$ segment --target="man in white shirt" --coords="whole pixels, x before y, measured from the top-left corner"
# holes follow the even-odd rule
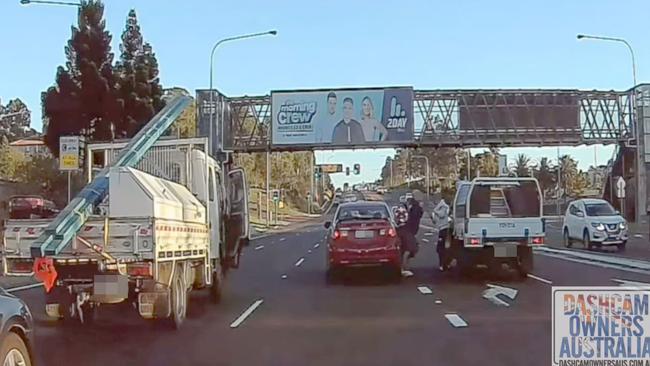
[[[441,271],[447,270],[449,264],[446,255],[446,243],[449,224],[449,207],[442,197],[433,209],[432,220],[438,233],[437,244],[436,248],[439,259],[439,267]]]

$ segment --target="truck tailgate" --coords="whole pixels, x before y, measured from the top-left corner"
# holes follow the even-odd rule
[[[474,237],[492,239],[496,241],[506,241],[510,239],[517,240],[521,240],[525,238],[540,237],[544,237],[544,227],[543,218],[539,217],[521,218],[499,218],[492,217],[488,218],[469,218],[467,237]]]

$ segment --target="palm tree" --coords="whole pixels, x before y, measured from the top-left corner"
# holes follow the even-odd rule
[[[550,161],[546,156],[540,159],[538,166],[533,168],[533,173],[534,177],[538,180],[543,195],[545,196],[546,191],[554,185],[555,180],[555,176],[553,172],[553,167],[551,167]]]
[[[530,163],[531,161],[529,157],[522,153],[518,155],[516,161],[515,160],[514,173],[519,177],[525,177],[530,176]]]

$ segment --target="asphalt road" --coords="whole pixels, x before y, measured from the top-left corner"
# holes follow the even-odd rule
[[[650,268],[606,265],[608,254],[594,253],[601,260],[576,259],[569,254],[539,251],[535,258],[534,277],[521,281],[508,272],[489,274],[478,269],[465,278],[454,272],[439,273],[428,214],[418,236],[422,248],[411,266],[416,275],[397,284],[387,282],[382,274],[371,269],[350,271],[340,285],[326,285],[324,231],[321,219],[289,231],[254,240],[242,258],[242,267],[229,276],[223,302],[217,306],[208,302],[207,291],[194,291],[190,298],[188,319],[181,330],[175,331],[139,318],[134,308],[127,306],[101,307],[98,322],[91,327],[70,326],[48,322],[44,316],[42,288],[15,292],[26,301],[36,316],[36,343],[39,365],[382,365],[551,365],[551,285],[615,285],[618,279],[650,282]],[[514,299],[502,298],[508,306],[498,305],[481,297],[490,283],[518,290]],[[465,327],[454,327],[448,318],[452,313],[467,323]],[[245,318],[240,318],[253,304],[258,304]]]

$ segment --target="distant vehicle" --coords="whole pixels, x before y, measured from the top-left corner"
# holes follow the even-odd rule
[[[33,326],[33,319],[30,311],[25,303],[21,300],[0,288],[0,362],[4,365],[15,366],[13,365],[30,366],[33,364],[34,345]]]
[[[52,201],[44,199],[43,197],[34,195],[22,195],[18,196],[11,196],[8,202],[9,219],[27,219],[50,218],[55,216],[58,212],[56,206]]]
[[[383,194],[387,193],[387,189],[385,187],[379,186],[378,188],[377,186],[376,193],[379,194]]]
[[[581,241],[584,247],[591,249],[595,246],[616,246],[619,251],[624,251],[628,238],[628,225],[626,221],[607,201],[600,199],[579,199],[571,203],[568,207],[564,216],[563,235],[565,247],[572,247],[574,240]]]
[[[383,202],[364,202],[341,204],[334,215],[334,220],[325,222],[325,227],[328,231],[327,262],[327,280],[331,282],[336,279],[341,269],[346,267],[374,265],[386,267],[393,278],[397,279],[401,278],[401,271],[400,248],[393,216],[388,206]]]
[[[537,180],[533,178],[476,178],[472,181],[459,183],[453,206],[453,226],[451,234],[450,257],[456,259],[459,270],[463,272],[478,264],[484,264],[493,269],[499,268],[504,263],[517,270],[521,277],[527,277],[533,266],[533,246],[544,244],[545,225],[542,213],[542,197]]]
[[[342,202],[345,203],[355,202],[359,199],[358,198],[356,194],[349,194],[342,197]]]

